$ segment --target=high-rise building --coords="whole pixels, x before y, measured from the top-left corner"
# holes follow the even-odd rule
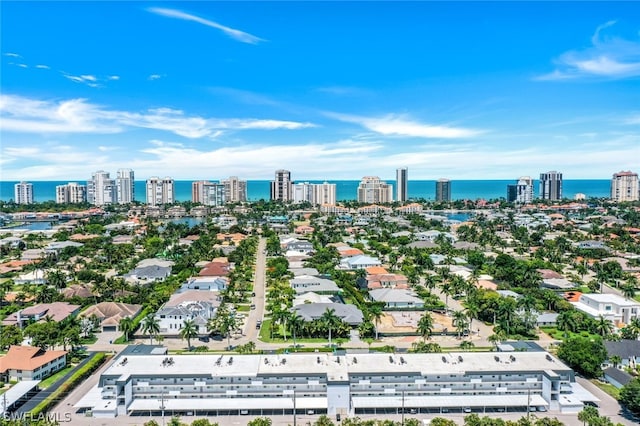
[[[15,198],[15,204],[30,204],[34,203],[33,184],[24,181],[19,183],[15,184],[14,188]]]
[[[146,198],[147,204],[155,206],[158,205],[171,204],[175,202],[175,183],[172,178],[168,177],[161,179],[158,177],[152,177],[146,180]]]
[[[203,180],[199,181],[193,181],[192,184],[192,194],[191,201],[194,203],[203,203],[204,195],[204,187],[205,185],[211,183],[208,181]]]
[[[117,172],[116,182],[117,202],[119,204],[129,204],[135,201],[135,184],[134,171],[130,169],[119,169]]]
[[[221,183],[206,181],[194,181],[192,184],[192,201],[195,203],[200,203],[206,206],[222,206],[225,202],[225,186]]]
[[[563,181],[562,173],[555,171],[551,171],[549,172],[540,174],[540,182],[539,186],[540,190],[540,198],[544,200],[556,201],[562,199],[562,179]]]
[[[380,203],[389,203],[393,202],[393,186],[383,181],[377,176],[366,176],[362,178],[357,190],[357,201],[361,203],[375,204]]]
[[[117,193],[115,180],[111,179],[109,173],[102,170],[99,170],[92,174],[91,179],[87,181],[87,201],[93,205],[100,206],[111,204],[117,201]]]
[[[87,188],[85,185],[81,185],[75,182],[69,182],[68,184],[56,186],[56,203],[63,204],[73,204],[86,202],[87,198]]]
[[[406,202],[408,199],[408,168],[398,168],[396,171],[396,201],[401,202]]]
[[[636,201],[640,199],[638,174],[630,171],[623,171],[614,174],[611,183],[611,199],[616,202],[632,201]]]
[[[336,184],[333,184],[326,182],[314,185],[314,194],[313,205],[336,205]]]
[[[293,188],[290,171],[286,170],[277,170],[275,173],[275,179],[271,183],[271,200],[282,201],[293,201],[293,196],[292,192]]]
[[[243,202],[247,201],[247,181],[241,180],[236,176],[232,176],[227,179],[221,181],[225,188],[225,198],[226,202]]]
[[[304,202],[313,203],[314,199],[314,185],[308,182],[298,183],[292,185],[293,191],[292,190],[293,197],[292,201],[296,203],[302,203]]]
[[[435,196],[436,201],[451,201],[451,182],[449,179],[441,178],[436,183],[436,198]]]
[[[519,179],[515,185],[508,185],[507,202],[514,202],[520,204],[530,204],[533,200],[533,181],[531,177],[527,176],[524,176],[519,178]]]

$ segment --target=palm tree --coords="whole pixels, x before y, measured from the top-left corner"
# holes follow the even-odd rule
[[[191,350],[191,346],[190,341],[198,336],[198,330],[193,320],[187,319],[183,322],[183,326],[179,333],[182,339],[186,339],[188,344],[188,350]]]
[[[429,312],[425,312],[418,322],[417,325],[417,331],[422,337],[425,342],[429,338],[432,333],[434,321],[433,318]]]
[[[375,303],[370,305],[369,310],[370,317],[373,319],[375,327],[375,340],[378,340],[378,327],[380,319],[384,316],[384,315],[381,304],[377,303]]]
[[[152,340],[155,335],[159,334],[160,330],[160,325],[158,320],[153,313],[149,313],[143,320],[142,327],[143,332],[149,334],[150,344],[152,344]]]
[[[294,350],[298,351],[297,350],[296,338],[297,332],[301,330],[305,322],[302,316],[301,316],[295,311],[293,311],[289,319],[289,326],[291,330],[292,334],[293,342],[294,346]]]
[[[215,317],[208,320],[207,327],[210,332],[218,331],[224,336],[226,335],[229,349],[231,347],[230,342],[230,337],[232,333],[238,326],[238,321],[235,315],[232,314],[228,305],[222,305],[217,309]]]
[[[621,291],[623,296],[626,300],[631,299],[635,296],[636,291],[636,287],[634,284],[626,283],[621,287]]]
[[[331,341],[332,333],[332,329],[336,328],[342,320],[335,314],[335,310],[327,308],[323,314],[320,318],[321,321],[326,328],[328,328],[329,344],[330,348],[332,344]]]
[[[127,341],[129,340],[129,333],[133,331],[133,319],[130,317],[124,317],[122,318],[121,318],[118,325],[121,332],[123,332],[124,336],[124,340]]]
[[[460,342],[460,349],[467,351],[471,349],[475,346],[473,342],[467,340]]]
[[[614,368],[616,368],[621,364],[622,360],[620,356],[618,355],[612,355],[609,360],[613,364]]]
[[[599,412],[597,408],[590,406],[585,406],[578,414],[578,420],[582,421],[584,426],[587,423],[589,423],[594,419],[599,417]]]
[[[596,321],[595,325],[595,329],[597,333],[604,337],[612,333],[614,329],[614,326],[611,320],[604,318],[601,314]]]
[[[58,270],[53,270],[47,274],[47,282],[51,285],[57,289],[61,290],[65,288],[67,283],[66,276],[62,271]]]
[[[630,322],[627,326],[633,337],[635,335],[634,339],[637,339],[640,334],[640,317],[634,317],[636,318],[632,318]]]
[[[506,335],[504,331],[501,330],[489,336],[487,339],[491,344],[492,342],[497,349],[498,342],[499,343],[500,343],[505,340],[506,340]]]
[[[460,339],[460,336],[463,331],[467,329],[468,325],[468,319],[466,314],[462,311],[455,311],[453,314],[453,325],[455,326],[458,333],[458,339]]]
[[[564,337],[566,338],[568,334],[568,331],[574,332],[577,328],[577,324],[575,320],[574,313],[570,310],[562,312],[558,315],[557,320],[557,326],[558,330],[564,331]]]

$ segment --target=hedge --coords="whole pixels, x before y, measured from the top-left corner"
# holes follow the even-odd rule
[[[46,413],[49,409],[53,407],[78,385],[87,378],[107,360],[106,352],[99,352],[89,361],[83,366],[77,370],[60,386],[56,389],[33,409],[31,411],[31,415],[36,417],[42,413]]]

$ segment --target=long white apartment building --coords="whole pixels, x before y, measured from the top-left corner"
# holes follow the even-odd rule
[[[112,204],[116,202],[117,196],[116,181],[110,177],[110,173],[102,170],[100,170],[93,173],[91,177],[87,182],[87,201],[93,205],[100,206]]]
[[[89,410],[94,417],[112,417],[124,415],[160,415],[162,410],[168,415],[285,415],[310,412],[346,417],[362,414],[398,413],[403,407],[413,413],[442,412],[442,408],[460,412],[467,407],[476,411],[496,410],[524,411],[531,407],[563,412],[580,411],[585,400],[598,401],[575,382],[574,372],[557,358],[546,352],[502,352],[462,353],[397,354],[341,354],[317,353],[270,355],[166,355],[119,355],[102,373],[96,386],[74,406],[80,411]]]
[[[236,176],[232,176],[227,179],[221,181],[221,184],[224,185],[225,194],[224,195],[226,202],[243,202],[247,201],[247,180],[241,180]]]

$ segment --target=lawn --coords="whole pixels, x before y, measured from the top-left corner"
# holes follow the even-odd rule
[[[42,389],[46,389],[47,388],[74,368],[73,366],[69,365],[68,366],[57,372],[45,379],[40,382],[38,386]]]
[[[600,380],[594,379],[590,381],[603,391],[611,396],[617,400],[619,396],[619,391],[616,387],[611,384],[602,382]]]

